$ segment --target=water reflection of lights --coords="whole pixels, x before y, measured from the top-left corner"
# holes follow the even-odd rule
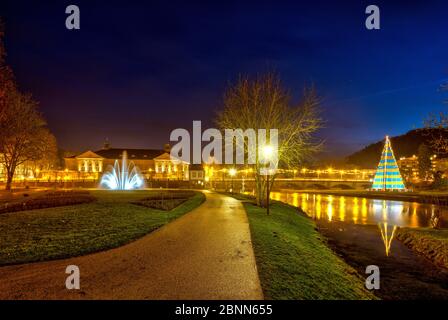
[[[369,199],[360,197],[332,196],[324,194],[312,194],[296,192],[290,194],[278,192],[273,194],[273,199],[279,199],[297,207],[301,207],[307,214],[316,219],[324,219],[330,221],[338,220],[360,224],[374,224],[387,222],[389,226],[393,225],[407,227],[423,227],[430,226],[430,222],[431,215],[436,216],[435,212],[439,210],[443,217],[447,216],[448,210],[440,207],[406,202],[385,200]],[[444,219],[441,223],[446,223]]]
[[[385,250],[386,256],[389,256],[390,252],[391,244],[395,235],[395,232],[397,228],[398,227],[394,225],[392,228],[392,231],[389,236],[388,222],[383,222],[385,223],[380,223],[378,224],[383,242],[385,246]]]
[[[328,221],[330,221],[331,223],[333,216],[333,206],[332,201],[329,201],[327,207],[327,211]]]
[[[292,205],[297,207],[299,206],[298,195],[299,197],[298,193],[293,193],[293,196]]]
[[[367,223],[368,211],[367,203],[367,199],[365,198],[363,198],[362,201],[361,213],[362,217],[362,223],[365,224]]]
[[[377,219],[379,221],[385,222],[389,222],[393,221],[395,224],[399,224],[402,220],[403,208],[403,203],[396,201],[376,200],[372,200],[373,202],[372,208],[373,214]]]
[[[302,209],[306,212],[308,211],[308,204],[307,197],[305,197],[302,193],[302,200],[301,205]]]
[[[359,214],[359,210],[358,199],[356,196],[354,199],[353,197],[353,220],[355,224],[357,223]]]
[[[411,227],[417,227],[419,226],[418,222],[417,209],[418,205],[417,203],[413,203],[412,206],[412,213],[410,221]]]
[[[384,221],[387,221],[388,219],[387,210],[387,206],[386,201],[383,201],[382,208],[382,216]]]
[[[315,206],[315,210],[317,219],[320,219],[321,217],[321,210],[322,212],[321,203],[321,197],[319,194],[316,198]]]
[[[340,221],[344,221],[345,219],[345,209],[346,211],[345,204],[345,199],[342,195],[339,200],[339,217]]]

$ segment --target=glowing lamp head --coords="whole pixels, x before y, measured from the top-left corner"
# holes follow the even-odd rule
[[[273,151],[273,147],[269,145],[265,145],[263,148],[263,154],[266,159],[268,159],[272,157]]]
[[[237,172],[236,169],[232,168],[229,170],[229,175],[233,177],[234,176],[235,176]]]

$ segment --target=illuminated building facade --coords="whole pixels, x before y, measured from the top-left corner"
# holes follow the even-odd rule
[[[419,182],[421,178],[419,175],[419,160],[418,156],[414,155],[411,157],[401,157],[397,162],[401,172],[407,181]],[[434,174],[434,172],[441,172],[446,176],[448,172],[448,158],[441,158],[436,155],[430,156],[431,164],[431,170]]]
[[[64,158],[67,174],[73,179],[81,179],[86,178],[99,179],[104,171],[109,167],[114,165],[115,161],[121,161],[124,150],[128,156],[128,160],[133,162],[136,167],[138,167],[142,175],[147,179],[153,179],[188,180],[188,174],[189,164],[180,160],[175,159],[171,159],[169,144],[163,150],[153,149],[110,148],[106,143],[102,150],[94,151],[90,150],[74,156]]]

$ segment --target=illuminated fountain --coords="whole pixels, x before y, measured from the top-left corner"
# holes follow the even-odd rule
[[[130,190],[142,188],[144,185],[144,181],[139,171],[138,167],[135,166],[133,162],[128,163],[127,151],[123,151],[121,167],[118,160],[116,160],[113,167],[109,165],[109,172],[106,172],[102,177],[100,185],[104,186],[109,189],[114,190]]]

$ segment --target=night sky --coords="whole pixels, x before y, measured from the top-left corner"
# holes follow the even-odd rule
[[[323,114],[327,127],[319,134],[327,141],[326,156],[343,156],[387,135],[398,135],[420,126],[428,113],[446,108],[442,102],[446,97],[437,88],[448,76],[448,3],[444,1],[309,1],[277,2],[252,1],[162,2],[142,1],[39,1],[1,0],[0,13],[6,24],[7,61],[12,67],[22,90],[31,92],[40,103],[42,111],[61,148],[71,150],[100,149],[106,136],[114,147],[159,148],[168,141],[171,130],[180,127],[190,129],[194,119],[211,126],[215,113],[221,106],[224,89],[241,74],[255,74],[275,69],[297,101],[304,85],[313,83],[323,98]],[[81,31],[70,31],[65,28],[65,7],[70,4],[79,5],[81,12]],[[370,31],[365,28],[365,9],[368,4],[378,4],[381,10],[381,30]]]

